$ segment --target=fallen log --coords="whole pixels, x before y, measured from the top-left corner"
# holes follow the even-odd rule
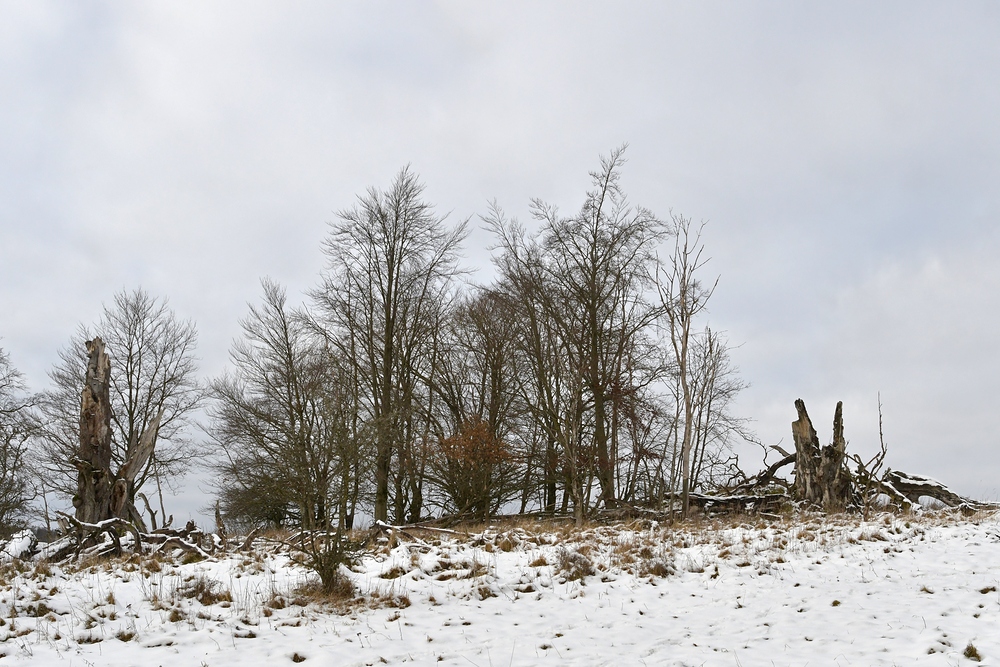
[[[791,499],[787,494],[783,493],[748,495],[717,495],[697,494],[691,493],[688,500],[706,512],[715,510],[731,512],[735,511],[750,512],[773,511],[779,508]]]
[[[914,504],[918,504],[920,496],[932,498],[951,508],[968,508],[972,510],[998,507],[996,504],[977,501],[960,495],[942,483],[928,477],[889,470],[883,478],[883,483]]]

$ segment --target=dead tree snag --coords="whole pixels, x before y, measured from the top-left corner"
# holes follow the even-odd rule
[[[835,413],[833,429],[833,444],[820,447],[817,434],[808,415],[803,401],[799,399],[794,402],[799,418],[791,425],[796,450],[794,494],[796,498],[821,507],[827,511],[842,511],[850,503],[852,490],[851,476],[846,464],[846,441],[843,434],[842,402],[838,402]]]
[[[86,342],[88,358],[84,387],[82,392],[80,422],[80,445],[74,462],[78,470],[78,491],[73,500],[78,521],[88,523],[96,523],[108,518],[113,481],[110,474],[111,454],[111,409],[109,392],[110,380],[110,363],[103,341],[99,337]]]

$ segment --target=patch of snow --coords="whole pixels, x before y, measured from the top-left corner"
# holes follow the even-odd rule
[[[19,559],[25,557],[30,554],[37,544],[37,540],[33,531],[29,529],[25,529],[15,534],[0,549],[0,562],[8,562],[14,559]]]
[[[969,520],[884,514],[872,520],[815,517],[793,520],[708,524],[695,528],[603,526],[581,531],[551,527],[491,529],[472,535],[421,534],[422,541],[385,542],[347,574],[363,599],[336,605],[318,603],[299,589],[314,577],[286,554],[261,552],[226,555],[195,563],[135,557],[75,566],[38,564],[33,571],[9,571],[0,581],[0,650],[17,664],[270,666],[302,663],[354,666],[387,664],[512,665],[951,665],[963,663],[966,645],[973,644],[987,665],[1000,660],[1000,535],[996,514]]]

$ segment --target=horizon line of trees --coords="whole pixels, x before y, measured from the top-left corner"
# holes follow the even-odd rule
[[[50,374],[52,389],[31,396],[0,349],[0,524],[9,529],[23,521],[37,496],[47,505],[47,493],[72,494],[76,487],[80,397],[86,364],[84,341],[100,335],[111,358],[112,453],[124,462],[151,421],[162,412],[153,455],[127,491],[130,503],[142,499],[153,528],[167,517],[162,490],[198,460],[208,461],[221,515],[229,525],[288,525],[320,530],[351,529],[360,515],[403,524],[444,513],[483,518],[502,512],[571,513],[580,522],[597,509],[631,505],[687,509],[690,493],[728,486],[744,478],[728,445],[736,438],[747,437],[746,422],[731,413],[734,398],[743,387],[723,336],[700,323],[717,281],[706,279],[702,227],[672,212],[666,220],[630,203],[620,185],[625,146],[603,158],[579,209],[568,216],[542,200],[531,200],[531,226],[509,217],[494,201],[480,220],[493,233],[496,280],[487,286],[464,282],[461,251],[470,220],[449,224],[423,197],[424,185],[406,166],[385,189],[371,188],[337,216],[323,245],[327,268],[302,307],[292,308],[282,286],[264,277],[260,302],[250,305],[224,375],[205,382],[197,377],[195,325],[177,318],[166,302],[139,289],[117,294],[94,328],[79,328]],[[209,422],[198,425],[195,416],[204,407]]]

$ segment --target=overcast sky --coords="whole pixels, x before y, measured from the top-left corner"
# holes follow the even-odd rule
[[[317,282],[327,224],[369,186],[383,187],[408,163],[425,181],[427,198],[455,221],[484,213],[491,198],[525,221],[532,196],[574,212],[603,153],[629,142],[623,182],[631,200],[665,217],[672,211],[707,222],[708,270],[722,277],[706,322],[728,334],[743,378],[751,384],[736,406],[765,442],[789,444],[794,398],[805,398],[821,438],[828,442],[834,404],[843,399],[849,449],[870,455],[878,444],[877,395],[881,391],[891,467],[939,478],[964,493],[996,500],[1000,495],[1000,382],[1000,6],[995,3],[618,2],[614,3],[328,2],[0,2],[0,344],[36,391],[78,323],[92,323],[117,291],[142,286],[198,325],[201,368],[207,378],[222,371],[248,302],[259,300],[261,276],[272,276],[296,296]],[[490,281],[490,236],[477,228],[466,245],[467,264]],[[193,479],[173,505],[181,518],[206,502]]]

